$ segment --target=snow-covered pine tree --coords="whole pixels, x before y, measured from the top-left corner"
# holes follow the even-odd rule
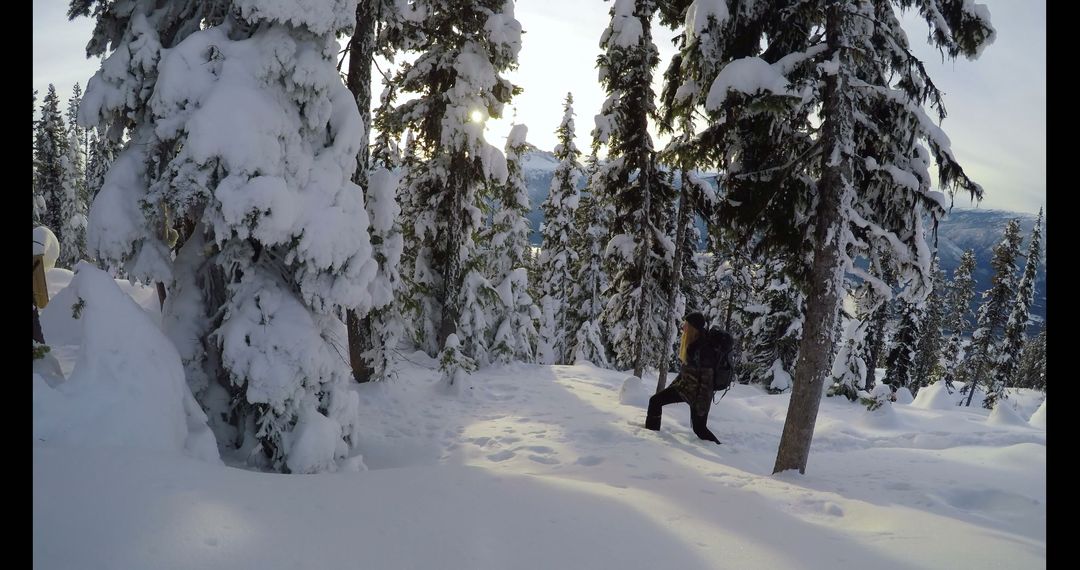
[[[758,267],[742,249],[735,248],[732,241],[725,238],[725,233],[714,225],[710,230],[706,256],[708,263],[705,276],[706,305],[705,316],[712,322],[731,331],[746,331],[756,314],[752,315],[745,310],[753,304],[752,300],[755,295],[756,277],[760,274]]]
[[[877,375],[876,370],[883,365],[883,356],[885,352],[885,335],[888,324],[889,306],[889,301],[883,301],[874,312],[868,316],[868,324],[866,340],[864,347],[865,353],[863,360],[867,365],[866,376],[864,380],[864,389],[871,390],[877,382]]]
[[[923,332],[922,324],[923,318],[922,310],[918,302],[914,302],[901,296],[897,301],[896,308],[899,318],[899,322],[891,340],[892,345],[886,358],[886,370],[883,383],[890,386],[894,392],[900,388],[910,388],[914,377],[917,346]]]
[[[418,255],[424,249],[416,221],[426,206],[413,191],[414,187],[405,183],[410,171],[424,166],[417,149],[418,143],[412,130],[406,129],[399,165],[399,179],[396,197],[401,211],[399,215],[403,239],[403,248],[401,264],[402,285],[396,301],[406,326],[403,332],[413,344],[430,354],[437,354],[435,323],[420,318],[426,312],[430,314],[436,308],[424,304],[432,298],[419,293],[430,288],[425,284],[430,272],[422,265],[417,264]],[[395,96],[394,83],[391,78],[383,94],[383,104],[375,116],[375,127],[383,138],[398,139],[402,133],[393,134],[398,125],[394,116]]]
[[[364,312],[371,306],[370,284],[378,266],[371,254],[362,190],[350,181],[364,127],[354,101],[335,71],[336,37],[354,24],[354,5],[326,0],[319,5],[251,2],[177,2],[156,10],[154,1],[99,5],[94,11],[98,23],[89,50],[102,55],[108,43],[113,49],[88,85],[79,122],[108,129],[114,141],[125,126],[133,139],[113,164],[91,209],[89,243],[98,258],[125,263],[130,277],[169,282],[171,291],[163,311],[164,326],[179,348],[196,395],[210,414],[219,441],[276,470],[298,472],[334,471],[356,441],[357,396],[346,388],[350,371],[340,351],[347,333],[337,314],[349,308]],[[174,262],[161,228],[176,226],[186,234]],[[92,2],[74,1],[71,13],[88,15]]]
[[[662,338],[664,339],[658,364],[657,393],[666,387],[668,371],[679,366],[678,360],[679,326],[684,315],[690,311],[707,313],[709,309],[705,291],[707,286],[705,276],[697,260],[697,251],[701,236],[694,222],[697,213],[713,208],[716,199],[714,190],[699,174],[690,170],[693,158],[684,151],[692,146],[692,122],[684,119],[682,134],[665,148],[662,157],[674,167],[679,167],[678,195],[674,216],[669,218],[667,233],[673,246],[671,275],[664,302],[659,310],[664,322]],[[719,322],[711,322],[710,326],[718,326]]]
[[[687,250],[693,253],[693,244],[687,244],[687,230],[691,218],[690,211],[692,207],[696,188],[686,181],[685,169],[682,173],[682,182],[680,186],[675,219],[670,221],[669,239],[674,245],[671,274],[663,304],[658,307],[663,320],[660,355],[657,361],[658,377],[656,392],[662,391],[666,386],[668,372],[673,366],[677,366],[677,325],[686,313],[687,298],[684,292],[683,269]]]
[[[778,260],[755,268],[754,282],[755,286],[750,303],[742,309],[750,320],[749,326],[742,338],[743,358],[746,364],[740,375],[745,375],[746,382],[761,384],[771,393],[781,393],[791,388],[794,366],[800,349],[799,343],[804,327],[804,296],[784,270],[784,264]]]
[[[973,274],[976,266],[974,251],[969,249],[963,252],[948,289],[947,309],[948,313],[944,326],[949,332],[942,351],[941,361],[944,369],[943,379],[951,390],[955,381],[966,382],[963,364],[965,357],[963,349],[965,335],[972,321],[971,303],[975,295],[975,282]]]
[[[112,141],[106,136],[99,135],[96,129],[89,129],[89,154],[87,160],[86,190],[87,204],[91,204],[103,185],[105,176],[116,157],[122,149],[122,143],[118,141]]]
[[[997,398],[999,388],[994,386],[994,367],[998,357],[999,339],[1007,324],[1009,305],[1016,300],[1016,262],[1021,242],[1019,220],[1013,218],[1007,225],[1001,241],[995,247],[991,264],[994,270],[991,288],[983,293],[982,302],[978,310],[977,323],[964,365],[967,382],[964,389],[968,395],[964,404],[970,406],[976,388],[980,383],[989,389],[983,403],[984,407],[992,408]]]
[[[231,0],[179,0],[160,6],[153,0],[135,0],[118,4],[102,0],[71,0],[68,13],[70,20],[80,16],[94,18],[94,29],[85,50],[87,57],[103,57],[101,69],[89,81],[78,113],[80,126],[87,128],[96,126],[99,136],[118,146],[127,134],[124,165],[117,170],[127,178],[113,180],[114,192],[95,209],[108,219],[106,224],[94,224],[95,207],[91,205],[87,234],[88,250],[92,253],[99,249],[110,250],[101,260],[115,260],[126,275],[164,283],[170,278],[171,254],[167,234],[172,225],[164,205],[148,195],[150,184],[158,179],[176,149],[162,143],[153,130],[155,120],[149,102],[154,93],[162,50],[172,48],[202,27],[219,25],[223,22]],[[112,162],[120,162],[121,156],[118,151]],[[145,207],[132,207],[127,204],[141,204]]]
[[[393,233],[399,207],[396,203],[395,188],[384,186],[398,182],[389,171],[379,176],[378,198],[374,197],[368,180],[374,174],[370,158],[371,104],[371,71],[373,58],[377,50],[377,27],[397,29],[398,19],[396,4],[390,0],[358,0],[356,7],[353,34],[346,48],[349,54],[349,68],[346,77],[346,85],[355,98],[365,128],[357,158],[357,167],[351,180],[368,194],[367,210],[372,223],[369,229],[370,238],[376,250],[375,255],[379,262],[379,274],[373,284],[374,305],[370,313],[362,316],[354,310],[348,310],[346,314],[350,367],[357,382],[366,382],[374,377],[385,378],[388,352],[392,347],[379,344],[384,342],[395,343],[394,334],[383,326],[388,324],[386,316],[376,317],[375,312],[383,313],[394,299],[393,288],[398,277],[400,254],[393,251],[398,242],[392,235],[379,235]],[[376,216],[392,216],[391,218],[381,217],[376,230]],[[378,317],[382,324],[377,326],[373,321]],[[385,50],[384,55],[392,56],[392,50]]]
[[[568,364],[572,362],[570,348],[576,331],[569,316],[571,291],[574,285],[574,270],[579,264],[577,253],[572,247],[575,214],[580,198],[578,187],[583,167],[578,161],[580,153],[574,142],[575,131],[572,93],[568,93],[564,102],[564,114],[556,133],[558,141],[553,153],[559,162],[554,173],[547,198],[541,206],[544,218],[541,250],[539,259],[541,300],[544,323],[540,341],[546,350],[538,354],[538,362],[542,364]]]
[[[368,350],[361,355],[371,371],[371,380],[383,380],[392,378],[395,374],[391,366],[392,353],[396,348],[405,328],[399,301],[403,289],[400,271],[403,248],[403,235],[400,220],[400,208],[395,196],[400,176],[394,172],[399,159],[397,146],[381,134],[376,141],[371,157],[373,169],[367,179],[366,208],[370,222],[369,231],[373,256],[378,264],[378,271],[371,283],[372,309],[362,320],[366,326],[365,331],[370,339]]]
[[[1016,288],[1016,297],[1005,328],[1002,344],[993,374],[993,397],[1000,398],[1004,396],[1005,387],[1018,385],[1017,374],[1026,337],[1025,333],[1030,319],[1030,308],[1034,298],[1034,287],[1041,254],[1041,231],[1042,209],[1040,209],[1030,240],[1023,274]]]
[[[947,311],[946,302],[947,291],[944,273],[940,266],[940,259],[935,255],[932,266],[932,289],[925,302],[923,313],[922,329],[923,333],[917,343],[914,376],[911,391],[916,394],[919,388],[929,385],[941,379],[944,373],[942,362],[942,352],[946,340],[943,327]]]
[[[32,172],[33,208],[33,226],[36,227],[42,223],[42,219],[45,209],[45,201],[38,188],[38,183],[37,170],[38,166],[37,155],[37,144],[38,130],[39,122],[37,118],[37,90],[33,90],[33,116],[32,123],[33,127],[32,144],[33,167]]]
[[[527,215],[530,210],[528,191],[526,187],[522,159],[526,147],[527,126],[514,124],[508,135],[505,150],[508,174],[506,182],[496,188],[495,202],[498,210],[494,213],[492,226],[486,233],[490,250],[488,271],[499,297],[499,303],[493,310],[491,353],[494,361],[505,363],[513,361],[534,362],[536,357],[537,335],[536,324],[540,317],[540,310],[529,295],[528,270],[530,250],[529,235],[531,229]]]
[[[932,290],[926,301],[922,325],[922,333],[917,342],[915,367],[912,383],[909,387],[915,395],[920,387],[932,384],[941,378],[944,372],[941,360],[941,356],[944,339],[942,328],[943,322],[946,315],[944,275],[940,267],[940,259],[935,255],[932,266]]]
[[[866,348],[867,332],[871,323],[870,318],[880,303],[880,299],[869,282],[863,282],[850,293],[845,301],[840,318],[842,330],[830,377],[831,384],[826,394],[828,396],[843,396],[852,401],[857,401],[859,391],[864,389],[868,366],[866,360],[868,352]]]
[[[89,130],[84,128],[78,124],[78,110],[82,97],[82,89],[77,81],[73,87],[72,94],[69,99],[65,115],[65,119],[68,129],[68,137],[70,141],[75,141],[80,150],[85,165],[90,152],[89,143]]]
[[[982,190],[964,175],[937,126],[921,109],[927,101],[942,114],[941,96],[911,52],[897,12],[908,3],[887,1],[820,0],[779,7],[764,2],[732,10],[723,2],[693,3],[694,12],[684,20],[698,32],[698,23],[716,20],[709,34],[701,34],[699,41],[710,41],[719,73],[685,81],[686,93],[709,91],[703,103],[709,119],[699,138],[724,171],[728,201],[720,207],[720,217],[738,232],[763,234],[762,246],[788,252],[779,256],[799,261],[792,274],[806,290],[807,315],[792,399],[774,470],[805,469],[822,387],[831,365],[833,337],[844,272],[854,270],[853,258],[879,248],[895,249],[901,287],[914,287],[913,296],[924,297],[928,289],[930,256],[922,224],[924,216],[940,214],[942,196],[931,192],[927,169],[932,157],[939,164],[940,186],[952,193],[959,187],[979,196]],[[930,0],[918,9],[931,28],[930,41],[950,56],[975,57],[994,35],[983,7],[946,0]],[[812,112],[822,119],[820,125],[810,123]]]
[[[703,311],[707,306],[704,266],[700,257],[700,246],[702,239],[702,234],[696,222],[696,209],[691,205],[686,224],[683,231],[684,246],[681,251],[682,262],[680,274],[679,289],[681,297],[685,300],[686,311]],[[673,318],[681,323],[682,314],[676,311]],[[708,185],[703,179],[696,179],[703,184]],[[687,181],[687,186],[692,186],[692,182]],[[687,172],[688,178],[692,174]]]
[[[708,321],[723,328],[732,334],[736,341],[733,353],[736,380],[744,384],[749,382],[751,365],[747,359],[749,355],[747,350],[751,325],[758,315],[755,297],[755,279],[759,274],[748,258],[732,247],[733,243],[723,238],[723,234],[714,227],[710,231],[702,288],[704,292],[703,311]]]
[[[64,153],[61,159],[62,171],[61,192],[59,206],[62,226],[59,233],[61,255],[57,262],[60,267],[73,268],[77,262],[85,257],[86,249],[85,232],[87,223],[86,184],[85,130],[77,124],[77,112],[81,97],[81,90],[76,82],[69,102],[67,112],[68,126],[66,134],[67,140]]]
[[[876,369],[884,366],[886,351],[886,337],[892,305],[894,304],[893,286],[895,279],[894,264],[891,260],[889,250],[878,249],[870,252],[869,270],[877,279],[866,280],[868,287],[862,291],[864,295],[861,303],[863,312],[863,318],[866,322],[866,335],[863,347],[862,359],[866,366],[866,373],[863,383],[863,390],[871,391],[877,382]]]
[[[409,203],[404,213],[412,218],[407,232],[415,253],[415,264],[410,279],[412,304],[418,311],[417,324],[422,345],[432,356],[446,348],[446,338],[455,333],[462,347],[452,353],[483,361],[481,342],[486,338],[490,317],[483,314],[497,301],[494,291],[483,276],[474,240],[482,219],[483,189],[505,182],[507,173],[504,155],[483,139],[485,119],[501,116],[504,106],[520,89],[499,74],[516,66],[521,39],[521,25],[514,17],[514,3],[508,0],[431,0],[401,8],[402,26],[392,39],[394,47],[418,53],[416,60],[404,64],[394,77],[394,88],[398,93],[418,95],[396,107],[382,122],[382,128],[395,137],[409,129],[416,135],[414,148],[408,148],[403,191]],[[449,382],[458,376],[459,364],[447,364],[443,370]]]
[[[633,375],[641,377],[646,363],[658,361],[665,319],[661,304],[670,281],[674,245],[665,230],[674,200],[674,189],[667,174],[657,167],[656,156],[648,130],[648,121],[656,115],[653,93],[651,88],[653,71],[658,62],[657,48],[652,40],[651,26],[657,0],[615,0],[610,12],[611,20],[601,37],[602,54],[597,58],[601,83],[608,95],[595,122],[594,143],[608,147],[608,160],[598,171],[593,191],[614,208],[609,227],[610,238],[604,251],[610,279],[609,296],[603,315],[618,366],[633,369]]]
[[[593,179],[599,167],[595,151],[587,161],[586,171],[589,191],[580,197],[579,205],[575,212],[575,229],[573,247],[577,254],[578,265],[574,270],[575,280],[570,294],[571,320],[574,333],[570,351],[571,363],[589,362],[602,367],[608,367],[608,350],[606,342],[607,337],[602,327],[602,312],[606,302],[607,278],[603,264],[603,251],[607,231],[608,209],[601,197],[593,192]]]
[[[1024,388],[1038,389],[1045,392],[1046,388],[1046,328],[1044,324],[1039,334],[1024,345],[1024,349],[1020,362],[1018,373],[1017,386]]]
[[[717,226],[718,231],[712,232],[718,200],[717,193],[698,171],[716,163],[715,147],[702,143],[697,120],[702,117],[701,108],[706,102],[707,91],[701,88],[720,71],[722,53],[711,39],[721,32],[720,27],[726,17],[727,7],[723,2],[682,0],[658,4],[661,23],[673,29],[683,26],[682,31],[675,39],[678,50],[665,72],[661,100],[659,127],[661,133],[680,133],[665,149],[668,161],[686,170],[687,180],[700,190],[691,215],[701,215],[710,234],[710,248],[728,252],[722,259],[728,259],[735,255],[735,245],[723,226]],[[700,307],[705,310],[713,310],[717,301],[715,296],[707,297],[704,292],[716,286],[715,282],[710,285],[702,268],[697,267],[695,252],[700,241],[697,225],[692,223],[687,229],[689,241],[694,247],[685,251],[682,291],[689,306]],[[726,327],[730,325],[727,309],[713,313],[713,322]],[[714,244],[715,240],[726,243]]]
[[[710,232],[705,255],[705,264],[703,271],[705,301],[701,311],[709,322],[723,324],[725,320],[726,309],[733,294],[734,278],[738,271],[731,260],[724,258],[715,246],[716,242]]]
[[[66,225],[63,218],[62,209],[64,190],[64,158],[67,153],[67,135],[60,110],[60,102],[54,86],[50,84],[41,109],[41,118],[37,121],[34,145],[34,186],[37,193],[44,201],[44,208],[39,210],[41,224],[50,228],[59,241],[63,244],[63,232]]]

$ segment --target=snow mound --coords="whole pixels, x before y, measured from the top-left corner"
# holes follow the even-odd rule
[[[210,462],[220,462],[215,439],[206,424],[206,417],[194,399],[186,383],[180,358],[174,347],[142,309],[107,274],[83,261],[77,267],[75,277],[68,289],[72,298],[81,299],[78,319],[71,318],[68,327],[81,329],[83,342],[74,368],[68,380],[54,389],[38,374],[34,375],[33,402],[33,434],[35,441],[62,447],[122,447],[187,454]]]
[[[301,413],[292,436],[292,447],[288,456],[287,463],[291,472],[300,474],[309,473],[332,472],[337,470],[336,458],[347,453],[346,445],[341,436],[342,427],[339,423],[325,416],[312,406],[307,406]]]
[[[641,379],[634,376],[628,376],[623,382],[619,392],[619,403],[626,405],[630,405],[645,408],[648,404],[649,396]]]
[[[873,411],[868,410],[858,419],[858,424],[863,427],[881,430],[887,430],[900,429],[902,425],[891,403],[887,402]]]
[[[859,426],[880,430],[891,430],[901,428],[902,424],[893,407],[892,402],[888,399],[891,388],[884,384],[877,384],[871,392],[871,397],[875,399],[883,400],[881,406],[874,410],[868,410],[862,414],[858,421]]]
[[[1044,399],[1042,403],[1039,407],[1032,415],[1029,420],[1029,424],[1035,427],[1046,429],[1046,413],[1045,406],[1046,402]]]
[[[956,407],[956,396],[949,393],[945,381],[937,381],[930,385],[921,388],[911,404],[913,407],[930,410],[948,410]]]
[[[912,404],[915,399],[910,390],[906,387],[901,387],[894,392],[895,398],[895,402],[899,404]]]
[[[1029,423],[1020,416],[1008,400],[1005,400],[998,403],[993,409],[985,422],[990,425],[998,425],[1025,426]]]

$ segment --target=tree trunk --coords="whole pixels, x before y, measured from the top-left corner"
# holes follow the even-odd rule
[[[839,72],[826,77],[825,88],[823,136],[825,151],[822,158],[823,175],[819,185],[819,199],[814,232],[816,246],[808,291],[804,333],[801,340],[791,396],[773,473],[794,469],[805,472],[824,383],[830,367],[834,341],[833,330],[841,297],[843,270],[841,263],[840,234],[845,222],[845,201],[850,199],[852,123],[853,112],[851,100],[845,92],[847,88],[845,78],[850,69],[850,54],[841,50],[845,30],[843,2],[834,2],[829,6],[826,29],[830,51],[839,54]]]
[[[689,218],[687,177],[684,169],[681,175],[682,181],[677,213],[676,230],[676,244],[674,256],[672,283],[668,293],[665,326],[663,335],[664,343],[659,364],[659,373],[656,391],[658,393],[664,389],[666,385],[671,347],[672,312],[674,308],[677,292],[680,288],[683,253],[686,241],[685,236],[685,231]]]
[[[346,323],[348,334],[349,358],[354,380],[359,383],[364,383],[370,381],[374,371],[367,359],[362,355],[371,348],[372,341],[370,316],[359,317],[356,311],[349,309],[346,315]]]
[[[983,374],[982,367],[976,367],[972,373],[968,390],[968,394],[965,403],[965,407],[970,407],[973,396],[977,388],[978,380]],[[980,362],[983,360],[979,359],[975,362]]]
[[[359,0],[356,9],[356,27],[350,44],[349,67],[346,83],[349,90],[354,96],[365,128],[357,158],[357,167],[351,180],[366,192],[368,186],[369,148],[371,117],[371,63],[374,52],[376,15],[374,9],[376,2],[369,0]],[[373,369],[362,355],[369,349],[372,343],[370,317],[365,314],[362,318],[354,309],[348,309],[346,317],[350,364],[354,379],[361,383],[369,381],[373,374]]]

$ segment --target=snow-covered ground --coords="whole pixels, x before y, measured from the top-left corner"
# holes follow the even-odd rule
[[[1042,393],[1021,391],[996,411],[954,406],[959,396],[931,386],[912,403],[894,403],[873,413],[837,397],[823,399],[806,474],[770,475],[789,398],[738,384],[712,408],[709,425],[724,445],[699,441],[692,433],[686,404],[666,406],[660,433],[643,429],[644,407],[656,383],[655,373],[639,382],[623,373],[591,367],[518,365],[481,370],[450,392],[439,384],[435,361],[420,352],[402,353],[398,380],[359,386],[362,420],[360,448],[366,470],[316,475],[282,475],[254,472],[196,458],[192,446],[155,449],[134,445],[147,437],[114,437],[106,444],[89,437],[50,437],[80,403],[61,379],[34,380],[33,549],[35,569],[280,569],[309,568],[421,569],[641,569],[1041,568],[1046,566],[1046,458],[1045,405]],[[53,300],[42,316],[44,330],[65,378],[80,380],[79,347],[86,339],[64,305],[69,272],[49,271]],[[158,302],[153,289],[121,284],[154,323]],[[170,370],[144,378],[147,383],[169,384]],[[188,409],[189,440],[198,433]],[[144,390],[158,399],[167,390]]]

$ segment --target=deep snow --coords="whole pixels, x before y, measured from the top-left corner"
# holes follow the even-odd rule
[[[770,475],[789,397],[738,384],[712,408],[709,427],[724,443],[719,446],[694,438],[686,404],[666,406],[660,433],[643,429],[644,408],[657,379],[654,372],[642,380],[591,366],[513,365],[483,369],[448,392],[439,381],[436,362],[420,352],[400,351],[397,380],[355,387],[360,401],[359,471],[317,475],[276,475],[217,465],[175,449],[150,450],[112,440],[107,448],[86,434],[77,441],[40,441],[37,425],[50,423],[61,408],[35,402],[33,554],[35,568],[456,568],[483,569],[614,568],[752,569],[759,568],[1040,568],[1046,565],[1046,440],[1044,395],[1024,390],[1009,398],[1010,413],[954,406],[960,395],[935,386],[922,390],[912,404],[894,403],[874,412],[839,398],[823,398],[807,472]],[[66,377],[79,374],[75,362],[82,339],[63,305],[70,272],[49,270],[51,302],[42,317],[46,335]],[[150,317],[158,302],[150,288],[120,283]]]

